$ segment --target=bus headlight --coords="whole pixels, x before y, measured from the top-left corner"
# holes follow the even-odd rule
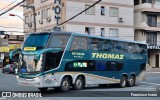
[[[34,78],[34,80],[39,80],[40,78],[41,77],[38,77]]]
[[[16,78],[19,79],[19,77],[20,76],[16,75]]]

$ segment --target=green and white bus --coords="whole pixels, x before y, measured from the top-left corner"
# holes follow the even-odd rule
[[[141,79],[144,79],[147,59],[147,44],[139,42],[124,40],[108,38],[88,35],[68,32],[42,32],[38,33],[33,33],[28,36],[24,42],[21,48],[10,52],[10,60],[14,54],[18,52],[20,53],[18,65],[19,67],[17,78],[18,84],[26,86],[34,86],[39,88],[39,90],[44,91],[50,88],[57,88],[63,91],[69,91],[71,85],[75,89],[80,90],[78,89],[83,89],[87,85],[91,85],[96,84],[101,86],[108,84],[119,83],[120,87],[132,86],[136,85],[134,84]]]

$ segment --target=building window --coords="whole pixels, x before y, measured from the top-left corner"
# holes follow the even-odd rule
[[[157,46],[157,32],[148,32],[147,35],[147,44],[150,46]]]
[[[46,11],[46,18],[51,17],[51,8],[47,8]]]
[[[105,34],[105,28],[101,28],[101,36],[103,36],[104,38]]]
[[[45,10],[42,10],[41,13],[41,19],[45,19],[46,15],[45,17],[46,13],[45,15]]]
[[[25,17],[25,22],[26,24],[29,23],[29,19],[28,15],[26,16]]]
[[[155,1],[153,0],[142,0],[142,3],[153,3]]]
[[[85,14],[88,15],[94,15],[95,13],[94,11],[94,7],[92,7],[86,11]],[[87,4],[85,5],[85,9],[86,9],[91,6]]]
[[[101,15],[105,15],[105,6],[101,6]]]
[[[134,0],[134,5],[139,5],[140,4],[139,0]]]
[[[109,31],[109,36],[117,38],[118,36],[119,38],[119,30],[115,28],[110,28]]]
[[[148,26],[153,27],[157,27],[157,15],[152,14],[148,14],[147,17],[147,22]]]
[[[30,22],[33,23],[33,14],[31,14],[30,17]]]
[[[118,17],[119,15],[119,9],[114,7],[110,7],[109,12],[110,17]]]
[[[87,33],[89,35],[94,34],[94,27],[85,27],[85,33]]]

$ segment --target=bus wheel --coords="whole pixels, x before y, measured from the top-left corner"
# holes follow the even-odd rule
[[[45,88],[38,88],[39,90],[43,92],[46,91],[47,91],[48,87],[43,87]]]
[[[76,78],[75,83],[73,86],[74,89],[79,90],[84,88],[84,82],[83,78],[79,76],[79,77]]]
[[[135,77],[134,76],[130,76],[130,78],[128,82],[128,86],[131,87],[135,85]]]
[[[70,81],[68,77],[64,77],[61,82],[60,89],[60,90],[64,92],[69,91],[70,87]]]
[[[122,88],[126,87],[127,83],[127,79],[126,76],[122,76],[120,82],[120,87]]]

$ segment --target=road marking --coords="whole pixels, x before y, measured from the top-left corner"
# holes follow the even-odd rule
[[[154,85],[160,85],[160,84],[147,82],[141,82],[139,83],[144,83]]]
[[[153,73],[160,74],[160,72],[146,72],[149,73]]]

